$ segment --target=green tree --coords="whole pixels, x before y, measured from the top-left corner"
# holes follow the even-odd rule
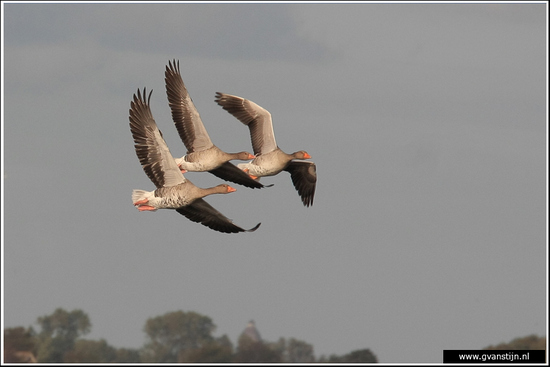
[[[313,346],[303,341],[298,340],[291,337],[286,343],[285,354],[285,358],[284,362],[291,363],[314,363],[315,359],[313,352]]]
[[[115,350],[116,355],[114,360],[111,362],[116,363],[140,363],[141,361],[140,353],[138,349],[119,348]]]
[[[80,336],[89,332],[91,327],[88,316],[81,310],[75,310],[68,312],[61,308],[57,308],[53,314],[37,318],[37,323],[40,325],[41,329],[37,337],[37,360],[41,362],[60,363],[64,362],[64,357],[65,353],[73,349],[76,339]]]
[[[369,350],[371,349],[359,349],[361,350],[356,350],[344,355],[344,362],[349,363],[377,363],[377,357]]]
[[[25,358],[21,354],[21,352],[26,352],[25,356],[31,359],[34,359],[36,342],[34,330],[31,328],[26,329],[23,327],[18,327],[14,328],[8,328],[4,330],[4,363],[12,363],[23,362]]]
[[[75,343],[73,349],[65,353],[64,357],[64,361],[68,363],[105,363],[114,362],[117,356],[115,348],[111,346],[103,339],[98,341],[94,340],[79,339]]]
[[[331,355],[327,360],[323,357],[319,362],[338,363],[377,363],[377,357],[368,349],[359,349],[361,350],[356,350],[342,356],[335,355]]]
[[[232,344],[228,337],[225,335],[211,342],[205,343],[201,348],[181,351],[178,357],[178,363],[231,363],[233,359],[233,349]]]
[[[539,337],[533,334],[524,337],[520,337],[514,339],[508,343],[501,343],[495,346],[491,345],[482,349],[486,350],[546,350],[546,337]]]
[[[281,357],[281,362],[286,363],[315,363],[315,358],[313,352],[313,346],[309,344],[304,341],[298,340],[294,338],[286,339],[281,337],[277,342],[267,344],[270,348],[278,353]]]
[[[210,342],[214,339],[211,334],[215,330],[215,326],[209,317],[193,312],[176,311],[147,320],[144,330],[148,337],[149,341],[143,348],[142,360],[145,362],[153,362],[162,363],[169,362],[173,363],[177,362],[180,352],[193,349],[198,349]]]
[[[282,357],[279,344],[275,343],[268,345],[261,341],[256,341],[246,334],[244,332],[240,337],[238,343],[238,349],[234,357],[234,362],[239,363],[277,363],[282,362]]]

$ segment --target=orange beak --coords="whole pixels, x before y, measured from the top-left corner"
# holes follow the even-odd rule
[[[183,174],[187,172],[187,170],[183,169],[180,168],[181,173]]]
[[[304,158],[307,159],[313,158],[307,153],[308,152],[304,153]]]
[[[236,189],[230,186],[228,186],[227,191],[229,192],[233,192],[237,191]]]
[[[256,156],[252,154],[249,154],[249,155],[248,159],[252,159],[256,158]]]

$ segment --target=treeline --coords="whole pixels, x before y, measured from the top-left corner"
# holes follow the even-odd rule
[[[535,335],[530,335],[525,337],[516,338],[511,341],[507,343],[501,343],[495,346],[491,345],[482,349],[486,350],[546,350],[546,337],[539,337]]]
[[[104,339],[96,340],[85,339],[81,337],[91,331],[91,325],[88,315],[81,310],[67,311],[58,307],[53,314],[39,317],[36,322],[40,328],[37,332],[31,327],[26,328],[22,327],[8,328],[4,330],[4,363],[28,362],[59,363],[288,363],[377,363],[377,357],[368,349],[356,350],[344,355],[333,355],[315,358],[312,345],[294,338],[281,338],[275,342],[268,342],[254,338],[243,332],[235,347],[227,335],[216,337],[212,335],[216,327],[210,317],[194,312],[171,312],[147,320],[144,329],[148,341],[139,349],[112,347]]]

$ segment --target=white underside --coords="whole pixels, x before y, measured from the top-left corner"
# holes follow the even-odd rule
[[[179,168],[191,172],[204,172],[209,171],[218,167],[220,163],[214,162],[209,162],[205,161],[197,162],[186,162],[184,156],[180,158],[176,158],[175,161]]]
[[[253,161],[251,162],[239,164],[236,166],[242,170],[248,169],[248,174],[259,177],[270,176],[278,174],[282,170],[280,167],[272,165],[264,166],[260,166],[253,163]]]

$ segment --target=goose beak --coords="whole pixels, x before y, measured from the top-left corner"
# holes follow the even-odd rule
[[[229,192],[233,192],[237,191],[236,189],[230,186],[228,186],[227,191]]]
[[[251,154],[250,153],[248,159],[254,159],[257,157],[255,155]]]
[[[308,153],[304,153],[304,158],[307,159],[311,159],[312,158]]]

